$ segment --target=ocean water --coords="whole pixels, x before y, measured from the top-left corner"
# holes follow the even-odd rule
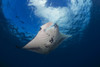
[[[0,67],[41,67],[39,66],[48,67],[46,66],[51,67],[100,67],[100,23],[100,1],[98,0],[61,0],[63,1],[57,0],[49,0],[47,1],[49,2],[45,3],[47,0],[42,0],[44,1],[39,0],[21,0],[22,1],[16,0],[0,0]],[[70,34],[74,36],[71,39],[67,40],[66,40],[56,49],[50,53],[46,55],[43,55],[32,52],[25,50],[21,49],[17,49],[16,46],[17,45],[23,46],[24,45],[31,40],[35,36],[38,31],[40,26],[45,23],[50,21],[58,24],[60,28],[60,32],[61,32],[65,34]],[[37,1],[38,1],[38,3],[37,5]],[[42,6],[41,7],[41,8],[38,7]]]

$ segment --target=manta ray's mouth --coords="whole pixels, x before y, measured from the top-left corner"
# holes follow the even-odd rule
[[[59,26],[55,23],[51,23],[53,24],[51,25],[47,28],[46,27],[46,31],[52,28],[57,29],[58,27]]]

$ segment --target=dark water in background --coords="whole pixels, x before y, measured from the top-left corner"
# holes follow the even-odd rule
[[[6,20],[3,15],[2,13],[2,9],[1,8],[3,7],[0,7],[0,67],[39,67],[41,66],[48,67],[46,66],[51,67],[100,67],[100,1],[98,0],[93,0],[93,5],[91,11],[91,18],[90,23],[88,27],[85,32],[84,36],[80,43],[75,43],[77,44],[70,45],[64,49],[60,48],[62,49],[57,49],[51,53],[47,55],[42,55],[31,52],[24,50],[18,49],[12,44],[16,44],[16,45],[21,41],[16,41],[16,38],[14,36],[10,36],[7,26]],[[16,43],[14,42],[15,40],[16,42]],[[1,5],[1,1],[0,3]],[[6,29],[6,33],[5,31]]]

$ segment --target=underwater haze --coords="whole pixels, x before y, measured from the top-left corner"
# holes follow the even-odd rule
[[[100,23],[100,1],[98,0],[0,0],[0,67],[100,67]],[[40,29],[40,26],[48,22],[51,22],[56,23],[59,27],[60,32],[67,35],[72,35],[72,37],[68,39],[64,40],[64,42],[60,44],[60,46],[53,51],[48,54],[44,55],[29,51],[21,49],[16,48],[16,45],[22,47],[24,46],[31,40],[35,37]]]

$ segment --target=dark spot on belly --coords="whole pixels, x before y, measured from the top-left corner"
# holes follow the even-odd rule
[[[54,43],[52,42],[54,41],[52,37],[49,41],[50,43]]]
[[[50,48],[50,46],[45,46],[46,48]]]

